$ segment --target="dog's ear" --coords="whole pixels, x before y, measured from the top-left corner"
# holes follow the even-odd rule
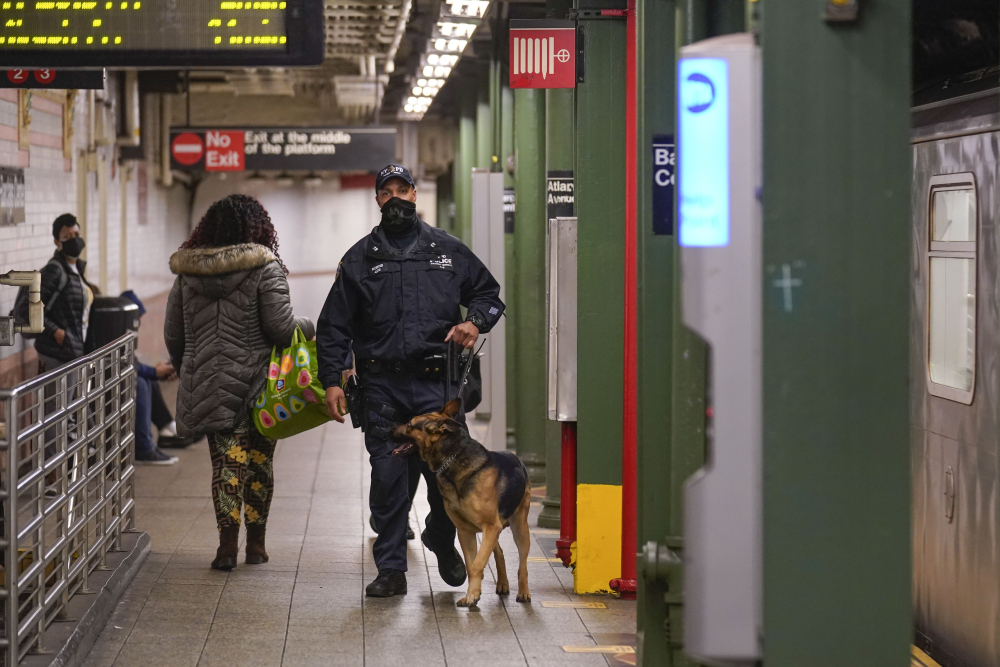
[[[461,408],[462,402],[461,398],[456,398],[447,403],[442,410],[442,414],[452,419],[458,413]]]
[[[442,432],[451,433],[455,433],[461,431],[463,427],[460,423],[450,418],[443,421],[440,428]]]
[[[461,424],[454,420],[449,418],[441,420],[430,421],[425,424],[424,430],[428,433],[437,435],[442,434],[447,434],[459,432],[463,428]]]

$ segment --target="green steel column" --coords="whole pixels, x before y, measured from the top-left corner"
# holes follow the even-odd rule
[[[489,99],[492,131],[491,141],[492,161],[491,168],[495,173],[504,171],[503,154],[503,128],[504,124],[503,111],[503,89],[501,83],[503,72],[503,66],[501,61],[495,58],[490,63]]]
[[[745,31],[746,7],[748,3],[744,0],[701,0],[707,7],[707,34],[714,36]]]
[[[482,67],[478,75],[476,89],[476,155],[474,167],[488,169],[492,168],[493,132],[493,126],[491,118],[490,97],[490,70],[488,65]]]
[[[763,61],[763,282],[764,664],[769,667],[907,666],[911,641],[910,480],[908,405],[911,150],[909,142],[911,85],[911,0],[862,3],[858,22],[831,24],[820,19],[821,4],[779,0],[766,6],[761,38]]]
[[[576,208],[579,221],[578,240],[578,377],[578,483],[621,485],[622,385],[624,282],[624,137],[625,21],[594,20],[579,22],[585,31],[586,82],[576,90]]]
[[[467,244],[471,243],[471,229],[472,191],[471,170],[476,164],[477,155],[476,146],[476,128],[477,90],[475,86],[465,86],[459,93],[458,149],[455,154],[456,176],[455,202],[456,206],[456,235]]]
[[[460,115],[456,120],[452,134],[453,158],[450,171],[452,185],[448,217],[450,226],[449,232],[455,236],[460,238],[459,223],[459,209],[461,201],[460,175],[461,171],[461,120]]]
[[[707,360],[705,343],[682,324],[677,237],[653,236],[651,195],[653,171],[651,145],[653,134],[675,136],[675,54],[680,45],[713,36],[744,30],[744,3],[738,0],[692,0],[637,3],[638,54],[639,194],[639,346],[638,503],[638,544],[640,551],[647,542],[658,542],[680,556],[683,550],[683,485],[705,462],[705,401]],[[638,600],[639,661],[645,667],[668,665],[676,667],[692,664],[682,651],[682,575],[678,569],[669,578],[646,573],[640,566]],[[669,385],[662,383],[663,376],[671,378]],[[664,433],[670,434],[665,448]],[[674,231],[677,223],[675,206]]]
[[[623,394],[625,139],[625,78],[626,28],[624,20],[581,20],[579,24],[584,33],[585,82],[576,87],[576,137],[575,200],[578,222],[578,338],[577,561],[574,573],[575,590],[580,593],[609,590],[609,581],[621,574],[621,545]],[[604,8],[615,3],[591,2],[589,8]]]
[[[542,90],[518,89],[514,94],[515,133],[514,142],[516,161],[515,186],[517,198],[517,219],[515,228],[517,309],[517,359],[514,379],[518,415],[517,452],[527,468],[533,485],[545,482],[545,445],[547,412],[546,389],[546,322],[544,270],[545,264],[545,94]]]
[[[574,167],[574,89],[550,89],[545,91],[546,97],[546,171],[572,171]],[[539,516],[538,525],[545,528],[559,528],[560,522],[561,444],[561,425],[555,421],[547,421],[545,443],[546,473],[546,493],[543,503],[543,508]]]
[[[637,549],[651,541],[679,551],[682,528],[678,519],[684,480],[673,472],[689,475],[702,464],[697,456],[686,465],[676,466],[672,456],[685,442],[672,439],[674,386],[669,380],[674,372],[673,354],[675,314],[675,272],[677,265],[676,214],[673,221],[674,234],[653,235],[653,182],[655,170],[664,168],[653,164],[652,142],[655,135],[675,136],[675,0],[654,0],[637,2],[637,104],[638,284],[638,348]],[[643,667],[675,666],[688,664],[680,650],[679,632],[672,632],[670,608],[680,603],[679,576],[668,582],[645,571],[640,556],[637,569],[638,582],[637,599],[638,660]],[[676,175],[676,164],[667,165],[670,175]],[[699,442],[695,451],[704,452]]]
[[[504,236],[505,250],[505,291],[506,303],[512,305],[505,313],[507,331],[506,342],[507,448],[516,452],[517,415],[516,392],[517,331],[516,284],[516,259],[514,230],[507,228]],[[515,188],[512,165],[514,161],[514,132],[513,95],[511,90],[505,82],[501,90],[501,153],[499,157],[503,171],[505,190]],[[517,217],[515,209],[515,226]]]
[[[437,185],[437,223],[439,227],[450,233],[454,234],[454,222],[453,218],[454,202],[454,178],[453,174],[454,170],[454,164],[449,171],[441,175],[436,179]]]

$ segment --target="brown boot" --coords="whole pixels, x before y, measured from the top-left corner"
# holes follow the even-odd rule
[[[220,544],[218,548],[216,557],[211,566],[214,569],[224,570],[228,571],[237,566],[239,525],[228,525],[220,529]]]
[[[248,525],[247,529],[246,560],[246,564],[260,564],[268,561],[269,557],[265,549],[265,526],[261,525]]]

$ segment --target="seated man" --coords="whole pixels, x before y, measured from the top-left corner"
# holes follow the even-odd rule
[[[135,460],[136,464],[155,465],[171,465],[179,460],[176,456],[167,455],[154,442],[151,429],[154,398],[154,387],[160,379],[166,379],[175,375],[175,371],[171,363],[159,362],[155,367],[144,364],[136,360],[136,403]],[[120,295],[136,304],[139,310],[140,318],[146,311],[141,301],[133,291],[129,290]]]
[[[137,373],[136,382],[136,403],[135,460],[136,464],[160,465],[171,465],[179,460],[176,456],[169,455],[160,450],[153,440],[151,429],[152,419],[152,385],[159,379],[170,377],[175,371],[169,363],[162,362],[153,367],[136,362]]]

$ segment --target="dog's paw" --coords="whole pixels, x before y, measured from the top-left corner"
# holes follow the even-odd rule
[[[510,591],[510,587],[508,582],[499,582],[496,587],[496,593],[499,595],[509,595]]]
[[[474,596],[467,595],[455,603],[459,607],[476,608],[480,597],[478,596],[472,597]]]
[[[519,593],[516,598],[516,601],[520,603],[531,603],[531,598],[530,593]]]

